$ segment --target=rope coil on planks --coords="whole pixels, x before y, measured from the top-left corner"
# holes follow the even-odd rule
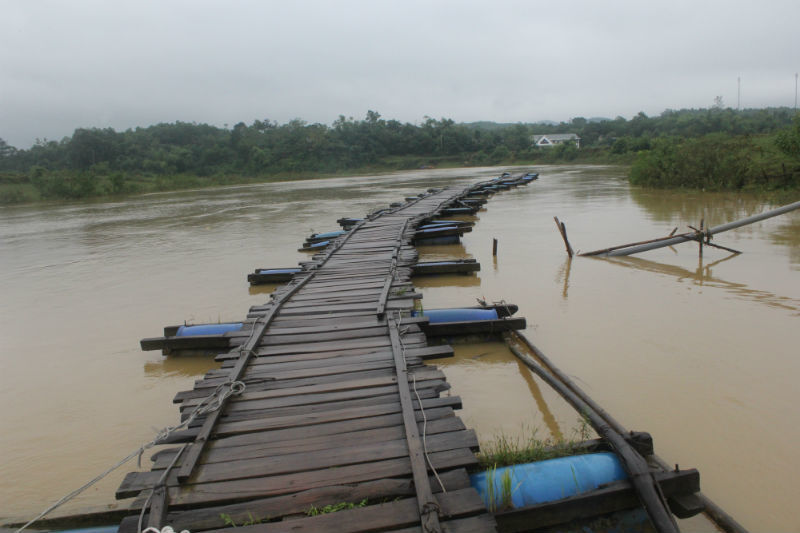
[[[149,527],[142,531],[142,533],[176,533],[171,526],[165,526],[160,530],[155,527]],[[183,530],[179,533],[190,533],[189,530]]]
[[[175,432],[188,427],[198,416],[202,416],[219,408],[227,397],[241,394],[247,386],[241,381],[228,381],[217,386],[212,394],[202,400],[195,408],[187,419],[177,425],[164,428],[157,433],[155,438],[128,455],[84,485],[64,496],[37,516],[15,531],[15,533],[20,533],[28,527],[65,503],[71,500],[104,478],[112,472],[135,457],[137,457],[137,464],[141,468],[141,457],[145,451],[163,442]]]

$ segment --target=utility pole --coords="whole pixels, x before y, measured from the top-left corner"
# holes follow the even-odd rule
[[[741,77],[737,77],[737,111],[741,110],[740,109],[740,105],[741,87]]]

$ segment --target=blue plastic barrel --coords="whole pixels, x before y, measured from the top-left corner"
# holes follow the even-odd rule
[[[447,227],[447,228],[452,227],[457,227],[457,224],[451,223],[432,223],[421,226],[419,226],[416,231],[424,231],[434,229],[440,230]]]
[[[315,248],[323,248],[329,244],[331,242],[328,240],[320,242],[317,243],[311,244],[306,248],[314,249]]]
[[[325,233],[320,233],[314,234],[310,237],[317,239],[315,238],[331,238],[339,236],[344,234],[348,232],[344,230],[339,230],[337,231],[333,231]]]
[[[240,330],[244,325],[240,322],[238,323],[231,323],[211,324],[187,326],[185,325],[179,327],[176,336],[180,337],[185,336],[210,335],[220,335],[227,332]]]
[[[257,274],[283,274],[296,273],[301,271],[301,268],[288,268],[286,269],[259,269]]]
[[[499,318],[496,309],[460,308],[453,308],[451,309],[433,309],[424,311],[418,314],[416,311],[412,311],[412,316],[424,316],[429,318],[429,323],[441,323],[486,320],[495,320]]]
[[[494,471],[476,473],[470,476],[471,484],[479,493],[489,508],[488,484],[493,483],[494,491],[495,509],[504,506],[502,486],[504,477],[510,476],[511,501],[514,507],[519,508],[558,500],[596,489],[602,485],[616,481],[627,479],[627,475],[616,456],[609,452],[573,456],[499,468]]]
[[[448,220],[435,220],[430,222],[426,225],[435,225],[439,226],[444,225],[457,225],[462,224],[464,223],[460,221]]]
[[[434,262],[430,262],[418,263],[418,265],[429,266],[450,265],[455,264],[459,264],[455,261],[432,261]]]
[[[445,230],[457,229],[457,226],[438,225],[433,227],[425,227],[417,229],[416,232],[417,235],[422,234],[439,232]]]

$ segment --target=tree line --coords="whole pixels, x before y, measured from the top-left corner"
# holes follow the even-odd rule
[[[794,112],[787,107],[737,111],[717,107],[709,109],[666,111],[652,118],[641,112],[633,118],[593,119],[578,117],[565,122],[528,124],[456,123],[452,119],[426,117],[420,125],[385,119],[371,109],[362,120],[341,116],[330,125],[293,120],[283,124],[267,119],[221,128],[213,125],[181,122],[165,123],[118,132],[110,128],[80,128],[60,141],[40,139],[29,149],[15,149],[0,138],[0,201],[21,201],[43,198],[72,198],[262,179],[274,176],[338,173],[363,169],[388,170],[433,165],[482,165],[574,161],[630,162],[639,157],[633,175],[642,183],[657,185],[653,179],[644,179],[647,162],[666,157],[670,149],[679,150],[687,141],[708,138],[703,145],[721,143],[732,150],[752,147],[742,142],[789,131]],[[581,136],[581,150],[568,143],[543,150],[532,145],[532,134],[568,133]]]

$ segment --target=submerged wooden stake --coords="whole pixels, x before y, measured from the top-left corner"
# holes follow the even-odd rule
[[[493,238],[493,246],[492,250],[493,256],[497,257],[498,241],[496,238]]]

